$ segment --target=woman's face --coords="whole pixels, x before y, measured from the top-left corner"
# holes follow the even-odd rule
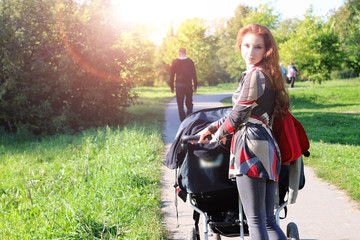
[[[241,54],[247,66],[252,65],[253,65],[259,62],[263,59],[265,52],[265,47],[264,40],[262,36],[250,33],[249,33],[247,34],[246,34],[242,42],[241,47]]]

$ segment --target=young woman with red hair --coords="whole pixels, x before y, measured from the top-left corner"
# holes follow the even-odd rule
[[[275,41],[271,33],[266,27],[256,24],[251,24],[240,29],[238,33],[236,46],[239,50],[246,64],[247,69],[242,75],[239,85],[232,98],[233,106],[230,114],[213,123],[199,133],[200,137],[199,143],[208,141],[206,136],[213,135],[210,143],[218,141],[233,133],[231,145],[231,156],[229,170],[229,177],[235,179],[248,223],[251,240],[286,239],[285,235],[277,224],[274,214],[275,196],[281,165],[279,149],[271,129],[272,120],[275,116],[284,115],[283,109],[289,105],[289,101],[279,64],[279,57]]]

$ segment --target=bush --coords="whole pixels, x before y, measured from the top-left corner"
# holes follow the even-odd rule
[[[96,2],[81,4],[75,1],[69,1],[64,4],[60,4],[55,0],[43,0],[33,1],[17,0],[15,1],[0,1],[0,29],[4,29],[0,33],[0,83],[0,124],[10,131],[14,131],[18,128],[25,128],[37,134],[78,131],[85,128],[109,125],[117,125],[123,121],[125,109],[133,104],[137,96],[132,91],[135,74],[141,77],[140,71],[150,67],[147,63],[152,50],[140,37],[132,37],[114,26],[107,14],[108,9]],[[139,49],[144,49],[140,57],[136,58]]]

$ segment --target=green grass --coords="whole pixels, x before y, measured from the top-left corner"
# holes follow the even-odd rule
[[[219,84],[216,86],[199,86],[198,89],[197,94],[205,94],[220,93],[224,93],[228,92],[232,93],[233,92],[237,89],[238,85],[238,82],[231,82],[226,84],[224,83]]]
[[[164,111],[166,107],[169,102],[175,95],[171,93],[169,87],[139,87],[135,89],[135,91],[139,97],[134,106],[130,107],[127,111],[126,121],[128,125],[135,124],[143,124],[148,126],[153,125],[151,126],[158,129],[156,130],[161,130],[163,121],[165,112]]]
[[[162,90],[157,99],[155,91],[136,89],[143,94],[138,101],[142,103],[129,109],[128,124],[122,127],[112,128],[107,127],[87,130],[75,135],[59,135],[39,139],[27,133],[19,133],[15,135],[9,135],[3,132],[0,136],[0,239],[161,239],[167,239],[167,232],[162,223],[162,214],[160,209],[161,171],[162,151],[164,146],[161,134],[164,111],[167,102],[170,98],[164,97]]]

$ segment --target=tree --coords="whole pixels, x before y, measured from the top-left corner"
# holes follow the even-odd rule
[[[112,48],[116,51],[120,52],[119,56],[114,56],[118,66],[117,67],[121,77],[129,79],[137,86],[152,86],[156,74],[154,61],[153,60],[155,56],[155,44],[148,39],[148,37],[144,35],[142,29],[140,28],[125,32],[124,32],[119,36]]]
[[[57,10],[57,14],[58,18],[57,23],[61,40],[66,52],[63,58],[71,58],[60,70],[64,73],[69,82],[70,89],[65,93],[61,93],[61,99],[66,101],[70,114],[68,119],[70,124],[71,129],[79,129],[107,125],[115,125],[121,123],[124,115],[125,109],[131,105],[134,97],[131,92],[131,88],[134,84],[132,77],[122,74],[133,67],[133,60],[120,48],[113,47],[123,33],[112,24],[112,20],[108,15],[108,5],[103,5],[103,1],[89,1],[79,5],[72,6],[68,4],[60,5]]]
[[[53,8],[55,1],[11,1],[5,0],[0,2],[1,18],[0,29],[7,29],[0,32],[1,46],[0,80],[2,84],[1,87],[1,100],[0,104],[2,124],[6,126],[10,131],[14,131],[19,124],[26,124],[35,131],[41,126],[46,128],[51,124],[50,117],[61,126],[62,125],[61,116],[62,114],[51,108],[51,100],[49,99],[52,93],[53,86],[48,85],[46,81],[59,77],[56,67],[56,50],[59,43],[53,35],[54,31],[53,24],[55,17],[49,9]]]
[[[1,124],[14,131],[17,127],[26,128],[35,133],[52,133],[77,130],[90,127],[120,124],[124,118],[126,108],[132,104],[135,97],[131,90],[136,82],[146,82],[151,77],[151,58],[154,51],[151,44],[136,31],[128,33],[114,25],[110,15],[111,6],[109,1],[97,0],[80,1],[72,0],[63,1],[53,0],[2,0],[0,4],[0,58],[0,116]]]
[[[319,82],[329,79],[331,71],[337,67],[341,61],[341,54],[339,46],[339,40],[333,30],[333,25],[329,22],[325,22],[319,17],[313,14],[313,10],[311,7],[305,15],[305,19],[299,22],[299,27],[290,32],[288,40],[279,45],[280,51],[280,55],[283,61],[287,63],[294,61],[301,74],[301,76],[311,80]]]
[[[286,19],[280,22],[278,26],[272,31],[273,34],[275,39],[278,46],[282,43],[283,43],[290,39],[291,33],[295,31],[299,27],[300,21],[300,20],[296,18],[292,18],[290,19]]]
[[[196,67],[198,80],[199,84],[205,84],[214,85],[219,82],[215,66],[216,62],[213,58],[215,50],[214,47],[215,46],[214,42],[215,40],[211,34],[207,32],[206,21],[203,19],[195,18],[193,19],[188,19],[181,23],[178,29],[171,28],[162,44],[161,49],[163,56],[163,63],[170,65],[173,59],[177,58],[179,48],[182,47],[186,48],[187,54],[194,62]]]
[[[341,43],[341,46],[345,54],[345,62],[348,68],[352,69],[357,75],[360,73],[360,1],[356,0],[346,0],[344,5],[335,11],[331,18],[333,18],[335,22],[335,31],[338,35]]]

